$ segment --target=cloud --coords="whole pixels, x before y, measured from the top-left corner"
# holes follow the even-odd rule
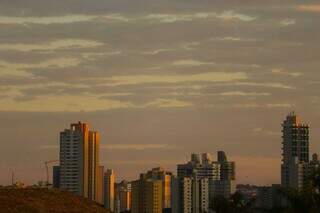
[[[217,18],[226,21],[236,20],[248,22],[256,19],[256,17],[251,16],[239,13],[236,13],[236,12],[232,10],[228,10],[221,13],[211,12],[205,12],[187,13],[175,14],[155,13],[147,14],[139,16],[126,16],[122,14],[115,14],[105,15],[101,17],[108,21],[119,22],[131,22],[142,21],[152,23],[169,23],[184,22],[188,22],[196,20]]]
[[[165,108],[174,108],[189,107],[193,106],[193,104],[189,102],[177,100],[178,99],[163,99],[159,98],[161,99],[157,99],[142,106],[144,107],[148,107]]]
[[[215,37],[210,39],[210,41],[231,41],[235,42],[240,41],[257,41],[257,39],[251,38],[234,37],[231,36],[228,36],[224,37]]]
[[[221,14],[217,15],[217,17],[221,18],[228,21],[231,20],[239,20],[248,22],[251,21],[253,21],[257,18],[255,17],[243,14],[237,13],[235,11],[231,10],[228,11],[226,11]]]
[[[140,19],[146,20],[157,21],[161,23],[169,23],[182,22],[191,21],[199,19],[220,18],[218,19],[229,20],[235,20],[246,21],[251,21],[255,20],[255,17],[253,17],[235,12],[231,10],[229,11],[225,11],[221,13],[209,12],[204,12],[189,14],[150,14]]]
[[[165,144],[109,144],[107,145],[103,145],[102,144],[101,149],[114,150],[140,150],[138,151],[145,150],[155,149],[158,150],[165,150],[174,149],[175,147],[176,146]]]
[[[224,72],[209,72],[205,73],[196,74],[174,75],[135,75],[119,76],[115,76],[107,78],[102,79],[102,78],[96,80],[104,80],[108,81],[107,85],[119,86],[120,85],[132,85],[136,84],[157,83],[173,83],[196,82],[229,82],[239,80],[244,80],[248,78],[247,74],[243,72],[230,72],[232,73]]]
[[[35,63],[11,63],[4,61],[0,61],[0,76],[3,75],[19,76],[28,77],[32,77],[32,74],[27,71],[29,69],[42,68],[46,68],[53,67],[60,68],[76,66],[80,64],[80,60],[76,58],[56,58],[54,59],[49,59],[41,62]]]
[[[147,55],[155,55],[165,52],[173,51],[176,49],[156,49],[158,50],[146,51],[145,51],[140,54]]]
[[[220,95],[225,96],[269,96],[272,94],[268,93],[264,93],[250,92],[234,91],[230,91],[232,92],[226,92],[220,93]]]
[[[213,65],[216,63],[212,62],[205,62],[191,59],[188,59],[184,60],[180,60],[173,62],[173,65],[176,66],[198,66],[209,65]]]
[[[320,12],[320,6],[319,4],[315,4],[313,5],[300,5],[295,8],[299,11],[306,12]]]
[[[121,55],[122,53],[122,51],[120,50],[114,50],[116,51],[104,52],[90,52],[82,53],[82,57],[88,60],[93,61],[98,59],[101,58],[112,56]]]
[[[66,15],[64,16],[59,16],[39,17],[26,17],[0,16],[0,24],[19,24],[23,25],[30,24],[39,24],[43,25],[58,24],[68,24],[80,22],[84,22],[91,21],[99,17],[91,15]]]
[[[262,104],[254,103],[250,103],[246,104],[236,104],[231,107],[236,108],[294,108],[295,105],[290,103],[266,103]]]
[[[136,106],[128,102],[124,102],[113,100],[106,99],[102,99],[98,97],[91,96],[77,95],[61,95],[57,96],[42,96],[31,100],[17,101],[13,99],[7,98],[0,100],[0,111],[8,111],[31,112],[78,112],[82,111],[87,112],[103,110],[108,110],[126,108],[136,108]]]
[[[109,165],[119,165],[124,166],[122,165],[139,166],[150,166],[154,167],[159,166],[163,167],[163,165],[171,165],[173,166],[178,164],[180,162],[177,160],[166,160],[161,159],[157,160],[115,160],[103,162],[104,164]]]
[[[229,10],[221,13],[211,12],[199,12],[195,13],[175,14],[170,14],[154,13],[142,15],[134,16],[128,16],[121,14],[115,13],[117,14],[95,15],[89,15],[81,14],[58,16],[38,16],[40,17],[32,16],[0,16],[0,24],[18,24],[22,25],[35,24],[43,25],[60,24],[69,24],[81,22],[99,21],[116,22],[133,22],[140,21],[152,23],[158,22],[159,23],[169,23],[184,22],[202,19],[216,18],[229,21],[230,20],[237,20],[246,22],[255,20],[257,18],[247,15],[234,12],[236,11]]]
[[[280,21],[280,24],[283,26],[287,26],[294,25],[296,23],[295,19],[284,19]]]
[[[260,82],[262,83],[258,82],[235,82],[233,83],[234,85],[247,86],[260,87],[264,87],[280,89],[288,89],[293,90],[291,89],[296,89],[296,87],[295,87],[281,83],[277,82]]]
[[[274,68],[276,69],[272,69],[271,71],[273,74],[284,75],[294,77],[299,77],[303,74],[302,73],[296,72],[292,72],[286,71],[280,68]]]
[[[57,40],[49,42],[37,43],[28,44],[24,43],[14,43],[10,44],[6,43],[2,44],[0,42],[0,50],[13,51],[20,51],[24,52],[35,51],[52,51],[62,49],[71,49],[88,48],[92,48],[104,45],[103,43],[96,41],[92,40],[76,39],[66,39],[62,40]]]

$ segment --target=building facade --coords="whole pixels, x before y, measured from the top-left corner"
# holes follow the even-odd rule
[[[281,186],[288,188],[292,188],[302,190],[305,182],[306,170],[308,168],[309,160],[309,125],[301,122],[298,116],[293,112],[287,116],[282,125],[283,140],[282,145],[282,154],[281,177]]]
[[[61,188],[98,202],[99,200],[99,192],[101,195],[101,190],[98,186],[100,181],[101,185],[101,178],[99,179],[99,145],[100,141],[98,132],[90,131],[88,124],[79,122],[77,123],[71,124],[70,129],[66,129],[60,133],[60,163],[59,170],[60,174],[59,179],[59,188]]]
[[[126,181],[119,182],[121,183],[116,184],[115,191],[115,211],[113,212],[118,213],[128,211],[132,210],[131,209],[131,183]]]
[[[214,198],[216,196],[221,196],[228,198],[235,192],[236,188],[235,162],[229,162],[224,152],[219,150],[218,155],[218,161],[212,161],[211,155],[207,153],[201,155],[197,154],[192,154],[189,162],[185,164],[179,164],[177,167],[177,179],[174,180],[174,185],[175,189],[172,189],[177,197],[173,197],[173,202],[178,202],[179,207],[175,206],[173,209],[177,212],[181,211],[181,209],[186,209],[183,211],[188,212],[188,209],[195,210],[202,212],[206,207],[199,205],[197,201],[202,200],[201,203],[212,207]],[[198,193],[197,188],[202,188],[203,189],[207,187],[208,197],[204,194]],[[188,184],[192,184],[193,190],[184,189],[188,188]],[[191,202],[187,201],[191,196]],[[204,179],[205,183],[201,182]]]
[[[131,186],[132,188],[132,194],[131,213],[162,213],[163,208],[162,207],[162,180],[147,178],[146,174],[141,174],[139,180],[133,181]]]
[[[105,208],[106,208],[111,211],[114,211],[115,209],[115,174],[113,170],[111,169],[107,169],[106,173],[104,175],[104,188],[105,192],[104,194],[105,202],[104,200]]]
[[[199,179],[195,177],[186,177],[178,178],[172,177],[172,213],[205,213],[209,212],[209,181],[207,178]]]

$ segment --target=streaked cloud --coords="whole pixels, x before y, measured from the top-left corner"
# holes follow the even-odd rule
[[[220,95],[225,96],[269,96],[272,94],[268,93],[264,93],[250,92],[236,91],[232,91],[230,92],[226,92],[220,93]]]
[[[97,16],[91,15],[66,15],[64,16],[60,16],[40,17],[26,17],[0,16],[0,24],[19,24],[23,25],[28,24],[39,24],[43,25],[58,24],[68,24],[80,22],[84,22],[91,21],[97,18]]]
[[[318,4],[307,4],[303,5],[300,5],[296,7],[297,10],[305,12],[320,12],[320,5]]]
[[[295,86],[291,86],[283,83],[277,82],[235,82],[234,85],[246,86],[259,87],[266,87],[280,89],[290,89],[288,90],[296,89],[296,87]]]
[[[102,16],[108,21],[117,21],[124,22],[141,21],[153,23],[166,23],[187,22],[204,19],[202,20],[204,20],[212,18],[216,18],[227,21],[233,20],[246,21],[244,22],[252,21],[256,19],[256,17],[251,16],[239,13],[236,12],[232,10],[228,10],[221,13],[211,12],[203,12],[174,14],[156,13],[147,14],[142,16],[126,16],[122,14],[113,14]]]
[[[206,72],[208,73],[177,75],[139,75],[115,76],[108,78],[104,78],[109,82],[113,82],[107,84],[116,86],[121,85],[139,84],[154,83],[172,83],[195,82],[228,82],[240,80],[244,80],[248,78],[247,74],[243,72]],[[100,80],[104,80],[101,77]]]
[[[288,26],[293,25],[297,22],[296,21],[295,19],[284,19],[282,20],[281,20],[280,24],[283,26]]]
[[[200,61],[191,59],[187,59],[185,60],[180,60],[173,62],[173,65],[176,66],[198,66],[209,65],[213,65],[216,63],[212,62],[208,62]]]
[[[163,150],[174,149],[175,147],[175,146],[167,144],[108,144],[100,146],[102,149],[113,150],[140,150],[138,151],[145,150],[154,150],[152,149],[159,150]]]
[[[35,51],[52,51],[62,49],[71,49],[88,48],[92,48],[104,45],[102,42],[94,41],[95,40],[74,39],[65,39],[63,40],[58,40],[40,43],[34,43],[30,44],[22,43],[14,43],[10,44],[6,43],[0,43],[0,50],[13,51],[20,51],[24,52]]]
[[[236,104],[231,107],[236,108],[286,108],[291,109],[295,107],[295,105],[290,103],[259,103],[249,103],[245,104]]]
[[[125,108],[135,108],[136,106],[128,102],[123,102],[115,100],[103,99],[93,96],[73,95],[61,95],[59,96],[47,96],[37,97],[36,99],[21,101],[17,101],[13,99],[9,98],[5,98],[0,100],[0,111],[7,111],[30,112],[82,112],[80,111],[86,112],[104,110],[118,109]]]
[[[169,49],[159,49],[148,51],[141,52],[143,53],[141,54],[148,55],[156,55],[161,53],[166,52],[174,51],[176,49],[171,49],[167,48]]]
[[[28,69],[45,68],[53,67],[60,68],[76,66],[80,64],[80,60],[76,58],[57,58],[53,59],[49,59],[41,62],[29,63],[11,63],[4,61],[0,61],[0,76],[3,75],[20,76],[31,77],[32,75],[31,73],[27,71]]]
[[[174,108],[189,107],[193,106],[193,104],[189,102],[177,100],[178,99],[157,99],[144,105],[144,107],[148,107],[165,108]]]
[[[274,74],[283,75],[294,77],[299,77],[303,74],[302,73],[298,72],[292,72],[286,71],[283,69],[279,68],[275,68],[274,70],[273,68],[271,72]]]

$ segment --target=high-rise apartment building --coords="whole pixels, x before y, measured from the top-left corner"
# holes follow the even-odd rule
[[[171,208],[171,179],[173,175],[172,172],[167,171],[166,172],[164,168],[158,167],[159,168],[154,168],[146,173],[146,178],[149,179],[159,180],[162,181],[162,205],[163,209],[166,209]]]
[[[309,161],[309,125],[301,122],[298,116],[293,112],[287,116],[282,125],[283,140],[282,145],[283,145],[282,150],[281,180],[281,186],[289,188],[302,189],[306,180],[306,171],[308,167]]]
[[[195,177],[183,177],[179,178],[172,177],[172,213],[204,213],[209,212],[209,181],[207,178],[199,179]]]
[[[207,153],[203,153],[201,159],[199,154],[192,154],[191,157],[191,161],[185,164],[179,164],[177,167],[177,175],[179,178],[186,177],[191,177],[195,174],[197,179],[207,178],[210,180],[219,180],[220,178],[220,164],[216,162],[211,161],[211,156]]]
[[[162,213],[163,207],[163,180],[158,178],[158,176],[152,176],[152,171],[151,173],[143,174],[140,175],[140,179],[132,182],[132,205],[131,212],[134,213]]]
[[[207,153],[201,154],[201,158],[199,154],[191,154],[191,160],[186,164],[181,164],[177,166],[177,170],[178,176],[174,181],[175,189],[172,191],[176,191],[172,202],[176,202],[180,203],[178,208],[176,206],[172,209],[188,209],[188,208],[195,209],[199,209],[198,203],[194,201],[200,200],[204,203],[212,207],[213,203],[213,198],[216,196],[223,196],[229,198],[231,194],[235,192],[236,187],[235,176],[235,163],[227,161],[227,157],[223,151],[218,151],[218,161],[212,161],[211,155]],[[198,188],[202,187],[203,190],[208,181],[208,196],[204,196],[205,194],[197,193],[197,191],[194,187]],[[184,189],[187,187],[189,183],[193,186],[193,190]],[[188,200],[191,196],[191,207],[189,207]],[[205,179],[205,183],[200,182]],[[208,199],[205,201],[201,199]],[[183,211],[188,212],[188,210]]]
[[[103,181],[99,177],[99,156],[99,136],[98,132],[90,131],[88,124],[79,122],[77,123],[71,124],[70,129],[66,129],[60,133],[60,165],[59,169],[60,175],[59,182],[60,180],[60,188],[64,189],[77,194],[88,198],[92,200],[99,201],[99,193],[101,194],[102,189],[97,186]]]
[[[105,204],[105,208],[109,209],[110,211],[114,211],[115,209],[115,174],[113,170],[112,169],[108,169],[104,175],[104,186],[105,194],[104,192]]]
[[[217,162],[220,166],[220,176],[219,180],[210,180],[210,186],[211,194],[214,194],[214,196],[222,196],[226,198],[229,198],[231,194],[235,193],[236,189],[235,165],[235,162],[228,162],[226,154],[222,151],[218,151],[218,155]]]
[[[126,181],[122,181],[122,182],[116,184],[115,189],[115,213],[119,213],[132,210],[131,209],[131,183]]]
[[[99,203],[99,204],[104,205],[105,202],[104,197],[104,166],[99,166],[97,174],[97,178],[96,191],[97,193],[95,201]]]

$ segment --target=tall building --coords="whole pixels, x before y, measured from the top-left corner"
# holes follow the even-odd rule
[[[105,193],[104,186],[104,168],[103,166],[99,166],[97,177],[97,181],[96,188],[97,193],[96,202],[97,202],[102,205],[104,205],[105,202],[104,197],[104,191]]]
[[[90,131],[88,124],[79,122],[77,123],[71,124],[70,129],[66,129],[60,133],[60,188],[61,188],[96,201],[98,201],[98,196],[99,192],[98,188],[99,178],[99,136],[98,132]]]
[[[200,155],[198,154],[193,154],[191,155],[191,159],[188,163],[184,164],[179,164],[177,167],[177,175],[179,178],[186,177],[191,177],[195,174],[197,179],[207,178],[210,180],[219,180],[220,178],[220,164],[216,162],[212,162],[208,153],[203,153],[200,161]]]
[[[115,191],[115,213],[119,213],[132,210],[131,209],[131,183],[126,181],[119,182],[121,183],[116,184]]]
[[[164,168],[158,167],[159,168],[154,168],[146,173],[146,178],[149,179],[159,180],[162,181],[162,207],[163,209],[167,209],[171,208],[171,184],[172,172],[166,171],[165,172]]]
[[[282,145],[283,145],[282,150],[281,180],[281,186],[289,188],[302,189],[305,182],[306,170],[308,166],[309,162],[309,125],[301,122],[298,116],[293,112],[287,116],[282,125],[283,140]]]
[[[60,186],[60,166],[53,166],[53,187],[55,188],[59,188]]]
[[[105,194],[104,192],[105,204],[105,208],[110,209],[108,210],[113,211],[116,209],[114,208],[115,202],[115,174],[113,170],[112,169],[108,169],[106,173],[104,175],[104,186]]]
[[[219,180],[210,180],[211,190],[211,194],[214,194],[214,196],[222,196],[226,198],[229,198],[231,194],[235,193],[236,189],[235,165],[235,162],[228,162],[226,154],[222,151],[218,151],[218,155],[217,162],[220,166],[220,176]]]
[[[155,178],[148,178],[148,174],[141,174],[139,180],[133,181],[131,186],[132,188],[132,202],[131,213],[162,213],[163,207],[162,208],[163,194],[162,192],[163,188],[163,181]]]
[[[183,177],[179,178],[172,177],[172,213],[204,213],[209,212],[209,181],[207,178],[199,179],[195,177]]]
[[[208,199],[202,202],[206,204],[208,203],[209,207],[213,207],[213,200],[215,196],[223,196],[228,198],[235,192],[236,188],[235,167],[235,163],[227,161],[227,157],[223,151],[218,151],[218,161],[212,161],[211,155],[207,153],[202,154],[200,159],[200,154],[192,154],[191,159],[188,163],[184,164],[179,164],[177,167],[177,179],[174,180],[174,185],[175,189],[172,190],[176,193],[173,196],[173,202],[178,202],[179,207],[175,207],[172,209],[186,209],[190,207],[186,198],[193,200],[190,201],[191,209],[198,208],[198,203],[194,200]],[[202,179],[208,182],[208,187],[209,196],[205,196],[197,193],[197,190],[188,190],[188,184],[190,185],[199,187],[205,186],[205,183],[201,183]],[[183,211],[188,212],[187,210]]]

